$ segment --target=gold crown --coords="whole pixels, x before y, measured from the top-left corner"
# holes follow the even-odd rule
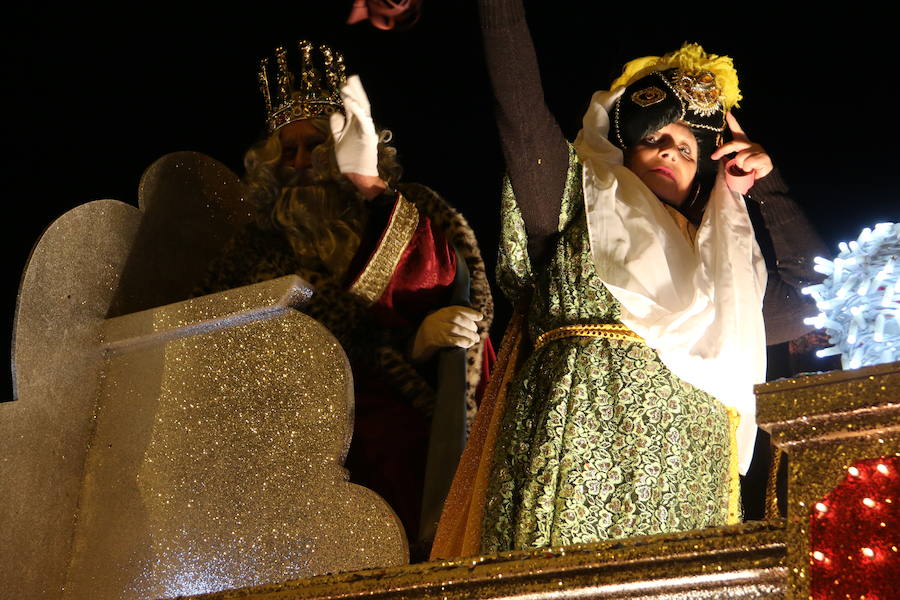
[[[299,41],[298,45],[299,55],[299,71],[293,72],[288,65],[288,51],[283,47],[275,48],[275,74],[271,73],[269,57],[260,60],[259,77],[260,88],[265,102],[268,130],[270,134],[287,124],[298,120],[328,116],[332,112],[344,110],[339,91],[346,78],[343,56],[326,45],[319,45],[317,49],[309,41]]]

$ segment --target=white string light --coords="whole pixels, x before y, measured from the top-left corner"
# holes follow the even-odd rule
[[[805,323],[825,329],[833,346],[818,351],[817,355],[822,357],[840,354],[844,370],[900,360],[900,281],[895,263],[900,259],[900,223],[879,223],[873,228],[864,228],[857,240],[839,243],[840,254],[832,261],[821,257],[815,257],[814,269],[827,276],[823,283],[803,288],[803,293],[812,296],[821,312],[815,317],[805,319]]]

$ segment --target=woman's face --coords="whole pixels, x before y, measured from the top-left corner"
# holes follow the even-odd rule
[[[292,122],[282,127],[278,132],[282,150],[281,159],[281,166],[289,167],[298,172],[304,172],[312,166],[311,158],[313,149],[324,142],[326,137],[309,119],[305,119]]]
[[[625,166],[635,173],[657,197],[676,207],[681,206],[687,198],[697,171],[698,145],[694,135],[686,125],[674,122],[647,136],[627,151],[625,159]]]

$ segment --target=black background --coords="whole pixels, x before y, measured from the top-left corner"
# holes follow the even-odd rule
[[[343,49],[350,72],[359,73],[370,98],[376,123],[393,131],[406,179],[431,185],[464,213],[475,229],[490,270],[495,262],[498,225],[498,191],[503,170],[473,0],[426,0],[421,21],[408,32],[382,32],[366,24],[344,25],[351,0],[299,1],[289,3],[254,3],[239,10],[203,3],[121,5],[115,9],[52,4],[6,13],[3,34],[2,184],[5,251],[2,312],[5,334],[11,330],[18,282],[31,248],[47,225],[70,208],[95,199],[113,198],[137,205],[137,184],[144,169],[165,153],[187,149],[207,153],[240,173],[243,151],[263,133],[264,115],[256,81],[256,63],[276,46],[305,38]],[[861,227],[900,219],[898,151],[895,33],[884,16],[815,11],[791,14],[770,7],[674,4],[666,9],[650,4],[605,6],[593,1],[526,2],[542,71],[547,102],[569,138],[573,140],[593,90],[607,88],[628,59],[675,50],[684,41],[699,41],[708,51],[734,57],[745,99],[735,113],[752,139],[765,145],[830,248],[857,235]],[[499,342],[504,323],[502,305],[493,336]],[[5,384],[0,400],[11,399],[11,385]]]

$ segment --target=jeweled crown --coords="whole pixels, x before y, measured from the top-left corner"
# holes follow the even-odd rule
[[[343,110],[340,89],[346,78],[343,55],[324,44],[316,46],[306,40],[298,42],[297,71],[289,67],[289,53],[284,46],[275,49],[275,64],[272,70],[269,57],[260,60],[259,75],[260,89],[263,95],[266,109],[268,132],[272,133],[291,122],[304,119],[324,117],[333,112]]]

